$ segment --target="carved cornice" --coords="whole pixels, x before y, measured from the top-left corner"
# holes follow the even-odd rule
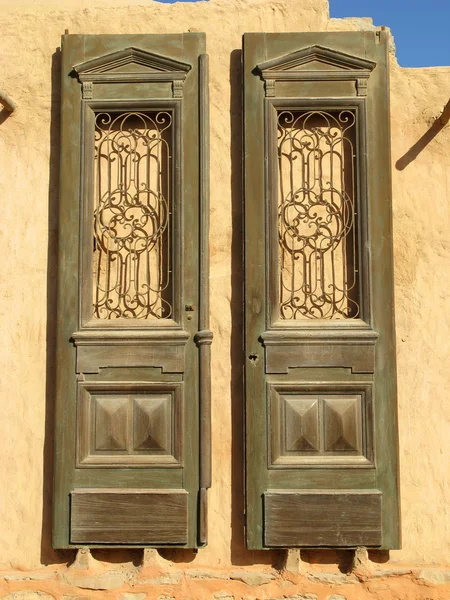
[[[127,47],[125,49],[107,54],[76,65],[73,68],[83,86],[83,99],[89,99],[93,98],[93,90],[91,86],[95,83],[125,83],[168,82],[173,85],[173,97],[182,98],[182,86],[187,74],[191,69],[191,65],[183,62],[134,47]]]
[[[256,71],[265,82],[266,96],[274,96],[275,82],[280,81],[321,81],[325,80],[344,81],[357,81],[359,95],[363,95],[365,89],[362,82],[368,79],[372,70],[376,67],[376,62],[318,45],[314,45],[256,65]]]

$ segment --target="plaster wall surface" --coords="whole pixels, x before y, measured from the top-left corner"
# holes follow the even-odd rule
[[[209,504],[209,545],[197,554],[167,553],[166,558],[188,570],[206,566],[211,569],[271,569],[278,555],[271,552],[252,552],[245,550],[243,532],[243,433],[240,336],[242,328],[241,297],[241,138],[240,53],[242,33],[252,31],[339,31],[373,27],[368,20],[329,20],[327,0],[224,0],[166,5],[148,0],[11,1],[0,0],[0,89],[10,95],[19,107],[10,117],[0,112],[0,200],[1,204],[0,327],[2,332],[0,394],[0,565],[1,569],[53,573],[46,565],[65,564],[73,555],[53,552],[50,548],[55,308],[56,225],[58,204],[60,36],[66,30],[82,34],[159,33],[205,31],[211,64],[211,326],[215,336],[212,348],[213,448],[213,481]],[[402,69],[391,54],[391,116],[399,417],[403,550],[390,552],[390,564],[414,566],[450,566],[450,466],[450,407],[448,400],[450,392],[450,280],[447,276],[450,260],[450,125],[439,130],[435,122],[448,98],[450,68]],[[99,554],[98,558],[122,566],[138,560],[137,554]],[[311,568],[322,569],[321,563],[339,563],[334,554],[310,554]],[[195,598],[221,591],[217,590],[175,592],[177,597]],[[428,590],[424,598],[441,598],[443,587],[437,592]],[[284,595],[274,589],[257,597]],[[17,591],[11,581],[5,587],[5,593]],[[109,598],[108,591],[94,597]],[[312,590],[320,599],[327,594]],[[422,598],[418,594],[401,598]]]

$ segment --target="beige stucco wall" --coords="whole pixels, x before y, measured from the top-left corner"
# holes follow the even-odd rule
[[[0,401],[0,566],[5,569],[37,569],[43,564],[62,563],[68,558],[50,549],[52,462],[52,400],[55,293],[55,213],[57,204],[59,113],[59,38],[66,28],[72,33],[101,34],[206,31],[211,64],[211,321],[215,336],[212,353],[213,417],[213,485],[210,493],[209,546],[190,558],[189,567],[227,568],[233,565],[272,564],[272,553],[250,553],[244,549],[242,523],[242,395],[239,374],[239,342],[242,319],[239,292],[240,272],[241,210],[238,180],[231,170],[240,162],[238,132],[240,97],[236,87],[242,33],[249,31],[306,31],[347,30],[370,26],[369,21],[329,20],[327,0],[211,0],[207,3],[166,5],[148,0],[58,0],[28,2],[0,0],[0,89],[13,97],[19,108],[8,118],[0,112],[1,294],[0,304],[1,356]],[[450,277],[450,124],[431,141],[409,151],[427,131],[448,100],[450,68],[401,69],[392,54],[391,87],[394,226],[403,550],[391,552],[391,563],[450,565],[450,402]],[[230,95],[230,76],[235,90]],[[231,140],[231,121],[235,138]]]

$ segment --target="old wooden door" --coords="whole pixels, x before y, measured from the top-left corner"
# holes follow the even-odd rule
[[[247,543],[250,548],[291,547],[367,547],[396,548],[399,544],[399,526],[396,399],[388,94],[388,34],[382,31],[342,33],[245,34],[244,39],[245,248],[246,446],[246,509]]]
[[[206,489],[210,486],[209,451],[209,346],[212,336],[208,330],[207,197],[208,148],[207,63],[204,34],[64,36],[62,43],[62,101],[56,431],[54,519],[54,547],[61,548],[81,546],[171,546],[194,547],[206,543]]]

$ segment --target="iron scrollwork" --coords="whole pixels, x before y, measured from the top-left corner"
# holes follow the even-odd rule
[[[279,303],[281,319],[327,319],[356,318],[360,313],[358,274],[358,255],[356,191],[356,115],[352,109],[328,111],[319,110],[280,110],[277,115],[278,159],[278,235]]]
[[[172,205],[171,196],[172,144],[172,113],[167,111],[129,112],[118,114],[102,112],[95,115],[94,240],[93,280],[93,309],[95,317],[101,319],[136,318],[143,319],[168,318],[172,316],[171,245]]]

